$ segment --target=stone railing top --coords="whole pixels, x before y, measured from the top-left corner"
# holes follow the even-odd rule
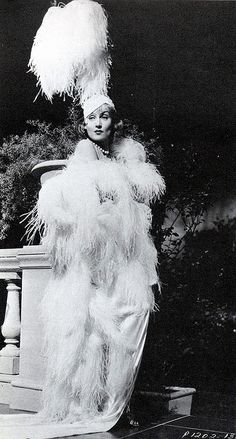
[[[0,272],[18,272],[22,270],[23,267],[24,269],[31,268],[50,268],[51,266],[47,253],[43,245],[33,245],[31,246],[24,246],[23,248],[9,249],[0,249]]]
[[[17,259],[17,255],[20,249],[18,248],[11,248],[9,249],[0,249],[0,272],[16,272],[20,271],[20,269],[19,264]]]
[[[16,256],[20,249],[18,248],[10,248],[6,249],[0,249],[0,258],[12,258],[16,257]]]

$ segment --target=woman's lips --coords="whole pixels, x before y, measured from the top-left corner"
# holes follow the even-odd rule
[[[101,130],[96,130],[95,132],[96,134],[100,134],[104,132]]]

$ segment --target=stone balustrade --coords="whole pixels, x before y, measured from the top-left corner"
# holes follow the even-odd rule
[[[5,338],[6,345],[0,352],[0,403],[9,404],[11,408],[33,411],[37,411],[40,406],[40,397],[42,385],[44,378],[44,361],[41,350],[42,342],[42,328],[39,311],[39,304],[45,287],[48,281],[51,267],[42,245],[36,246],[26,246],[21,249],[0,250],[0,279],[5,279],[8,294],[5,317],[2,327],[2,333]],[[21,318],[20,323],[20,305],[19,301],[20,283],[22,283]],[[20,335],[20,347],[18,346],[19,342]]]
[[[9,404],[10,408],[32,411],[38,411],[40,407],[41,390],[44,379],[44,359],[42,351],[42,325],[40,315],[40,302],[50,275],[51,266],[46,253],[42,245],[36,246],[32,245],[14,249],[0,249],[0,279],[5,280],[7,292],[7,301],[4,321],[1,328],[6,344],[0,352],[0,403]],[[45,162],[36,165],[32,171],[36,178],[40,178],[42,184],[49,178],[62,170],[66,163],[65,159]],[[20,290],[21,292],[21,303],[20,300]]]

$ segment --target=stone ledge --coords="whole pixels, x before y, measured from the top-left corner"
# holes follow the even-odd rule
[[[51,268],[51,264],[49,260],[49,258],[45,250],[44,246],[40,245],[34,245],[30,246],[24,246],[23,249],[20,249],[17,254],[17,258],[19,266],[22,269],[38,269],[36,268],[43,269],[41,268],[49,269]]]
[[[13,378],[11,382],[11,383],[13,387],[17,387],[30,389],[40,391],[42,390],[42,383],[33,381],[29,379],[25,379],[18,376]]]
[[[21,270],[20,269],[17,258],[17,253],[21,250],[18,248],[15,248],[11,249],[0,249],[0,267],[1,271],[8,272],[18,272]]]
[[[0,373],[0,383],[2,382],[7,383],[11,383],[11,382],[14,377],[14,376],[11,375],[13,374],[8,374]]]
[[[23,410],[33,412],[38,412],[41,408],[42,407],[41,402],[41,394],[42,394],[41,390],[38,390],[30,388],[16,387],[14,384],[11,388],[10,408],[13,409]]]

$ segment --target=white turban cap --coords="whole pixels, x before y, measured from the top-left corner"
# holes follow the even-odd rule
[[[88,117],[91,113],[100,107],[101,105],[106,104],[115,109],[115,106],[113,102],[108,96],[100,94],[95,94],[83,102],[82,106],[83,108],[84,118]]]

